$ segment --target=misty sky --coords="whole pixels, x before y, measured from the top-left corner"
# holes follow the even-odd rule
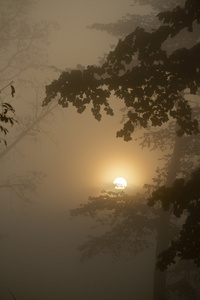
[[[131,6],[132,2],[131,0],[127,0],[123,1],[119,0],[114,0],[108,1],[104,0],[100,1],[98,0],[94,1],[90,0],[80,1],[82,0],[75,1],[71,0],[63,1],[47,1],[41,0],[33,16],[37,20],[44,20],[53,21],[58,24],[59,30],[53,34],[49,49],[49,61],[53,64],[62,69],[63,67],[74,68],[79,63],[83,65],[97,64],[99,57],[102,57],[104,53],[108,53],[110,49],[110,45],[114,45],[117,43],[117,39],[112,37],[105,32],[92,30],[88,30],[87,27],[95,23],[110,23],[115,22],[120,19],[128,13],[140,13],[144,14],[148,12],[149,7]]]
[[[120,139],[116,139],[116,131],[121,128],[120,122],[122,117],[120,100],[111,99],[116,112],[115,118],[104,116],[102,122],[97,122],[89,111],[80,116],[72,107],[67,110],[60,108],[42,123],[37,141],[29,137],[23,140],[1,164],[1,177],[5,179],[16,175],[25,176],[34,169],[45,174],[44,180],[37,186],[37,193],[30,195],[31,204],[24,204],[11,192],[3,190],[1,194],[1,209],[0,222],[1,234],[5,237],[0,242],[0,262],[1,266],[0,277],[0,299],[5,300],[12,299],[10,291],[14,294],[17,300],[46,300],[63,299],[76,300],[125,299],[148,300],[152,290],[152,272],[154,261],[154,253],[150,252],[139,255],[137,260],[127,260],[122,258],[114,263],[110,256],[102,255],[84,263],[80,263],[77,248],[91,232],[90,228],[93,223],[89,220],[82,218],[70,220],[69,215],[69,208],[74,208],[81,203],[85,203],[89,195],[97,195],[104,189],[113,189],[113,180],[117,177],[122,176],[127,179],[128,186],[127,191],[133,192],[150,181],[155,172],[158,153],[147,150],[141,150],[136,141],[127,143]],[[114,22],[121,18],[128,13],[148,13],[148,7],[131,7],[132,0],[80,0],[76,1],[70,0],[40,0],[35,6],[31,13],[31,18],[36,22],[43,21],[56,23],[49,35],[49,43],[45,49],[48,58],[47,65],[54,66],[59,69],[74,68],[79,64],[86,66],[90,64],[98,64],[100,58],[111,49],[111,45],[116,45],[117,39],[103,32],[86,28],[96,22],[105,23]],[[31,111],[32,98],[24,91],[16,106],[16,114],[22,116]],[[38,76],[49,82],[60,74],[47,67]],[[44,96],[44,90],[40,90],[41,104]],[[141,282],[147,287],[141,290]],[[31,79],[34,73],[28,73]],[[22,89],[18,83],[18,90]],[[10,140],[15,136],[11,134]]]

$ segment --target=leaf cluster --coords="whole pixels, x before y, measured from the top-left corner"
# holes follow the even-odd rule
[[[14,117],[9,115],[10,113],[14,114],[15,112],[14,108],[8,103],[1,103],[2,111],[0,114],[0,131],[5,135],[9,134],[8,133],[8,129],[2,124],[8,124],[12,125],[16,122],[17,122],[14,118]],[[7,145],[6,139],[0,139],[0,143],[3,140],[4,144]]]
[[[68,107],[69,103],[76,107],[78,113],[82,113],[86,109],[86,105],[93,103],[91,110],[95,118],[100,121],[101,117],[100,110],[103,105],[104,109],[108,115],[113,115],[113,111],[109,105],[108,100],[110,96],[111,92],[108,88],[103,88],[103,79],[98,78],[99,68],[92,66],[88,66],[87,69],[81,70],[73,70],[70,72],[66,71],[61,74],[58,80],[54,80],[50,85],[46,86],[46,97],[43,102],[43,106],[47,105],[53,99],[58,95],[59,95],[58,103],[63,107]]]

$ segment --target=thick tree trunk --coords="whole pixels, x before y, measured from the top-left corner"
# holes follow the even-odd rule
[[[157,260],[157,256],[164,250],[168,248],[170,239],[169,233],[170,217],[170,211],[164,212],[161,208],[160,215],[158,225],[157,234],[156,257],[156,262]],[[179,169],[180,164],[181,152],[182,152],[183,140],[182,138],[176,136],[173,154],[166,182],[166,186],[171,186],[176,178],[177,173]],[[166,279],[166,271],[161,272],[161,271],[156,268],[155,267],[154,278],[154,287],[153,300],[166,300],[167,298]]]

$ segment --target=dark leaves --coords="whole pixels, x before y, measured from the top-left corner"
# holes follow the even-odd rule
[[[164,270],[171,264],[175,263],[176,258],[179,258],[189,260],[189,259],[193,260],[197,267],[200,267],[200,167],[192,175],[190,180],[186,182],[182,179],[178,179],[174,182],[173,186],[168,188],[163,186],[156,190],[149,199],[148,203],[151,206],[155,205],[156,202],[161,202],[163,209],[167,210],[171,209],[172,213],[178,218],[180,218],[184,215],[186,216],[186,220],[180,231],[179,235],[176,239],[172,240],[170,247],[159,255],[157,265],[160,270]]]
[[[200,42],[190,48],[180,48],[173,51],[169,54],[162,45],[185,28],[191,31],[194,22],[200,20],[200,2],[195,0],[187,0],[184,8],[176,7],[174,10],[160,13],[158,17],[163,23],[159,28],[152,32],[147,32],[142,28],[138,28],[120,41],[114,50],[110,52],[104,64],[100,67],[90,66],[83,70],[74,70],[70,72],[63,72],[59,78],[46,87],[46,96],[42,105],[46,105],[58,96],[59,102],[63,107],[67,107],[70,102],[76,107],[78,112],[81,113],[85,110],[87,103],[93,103],[92,113],[97,120],[101,120],[101,106],[105,110],[107,114],[113,115],[113,110],[108,104],[108,100],[112,94],[124,101],[126,107],[131,108],[134,118],[127,115],[128,120],[124,125],[122,129],[117,132],[117,136],[123,138],[127,141],[132,140],[131,136],[137,126],[146,128],[148,125],[157,127],[163,125],[172,118],[176,120],[180,128],[176,133],[180,136],[185,134],[190,135],[199,133],[199,125],[192,115],[192,111],[188,104],[183,97],[184,91],[188,89],[192,94],[196,94],[200,86],[199,72],[200,68]]]
[[[12,125],[17,122],[14,118],[13,115],[15,112],[14,108],[8,103],[2,103],[2,113],[0,113],[0,122],[5,124],[9,124]],[[0,131],[5,135],[9,134],[8,133],[8,129],[4,126],[1,123],[0,127]],[[0,143],[2,140],[6,146],[7,144],[6,140],[2,139],[0,139]]]

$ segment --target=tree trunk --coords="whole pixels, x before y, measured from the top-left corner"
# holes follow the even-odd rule
[[[156,263],[157,261],[157,256],[164,250],[168,248],[170,239],[169,233],[170,219],[170,215],[171,215],[170,211],[165,212],[161,208],[158,224],[157,233],[156,258]],[[176,136],[175,140],[174,149],[168,174],[166,182],[166,186],[171,186],[176,178],[177,173],[179,169],[180,163],[181,154],[183,145],[183,138]],[[155,266],[154,279],[154,281],[153,300],[165,300],[167,299],[166,276],[166,271],[162,271],[158,270]]]

